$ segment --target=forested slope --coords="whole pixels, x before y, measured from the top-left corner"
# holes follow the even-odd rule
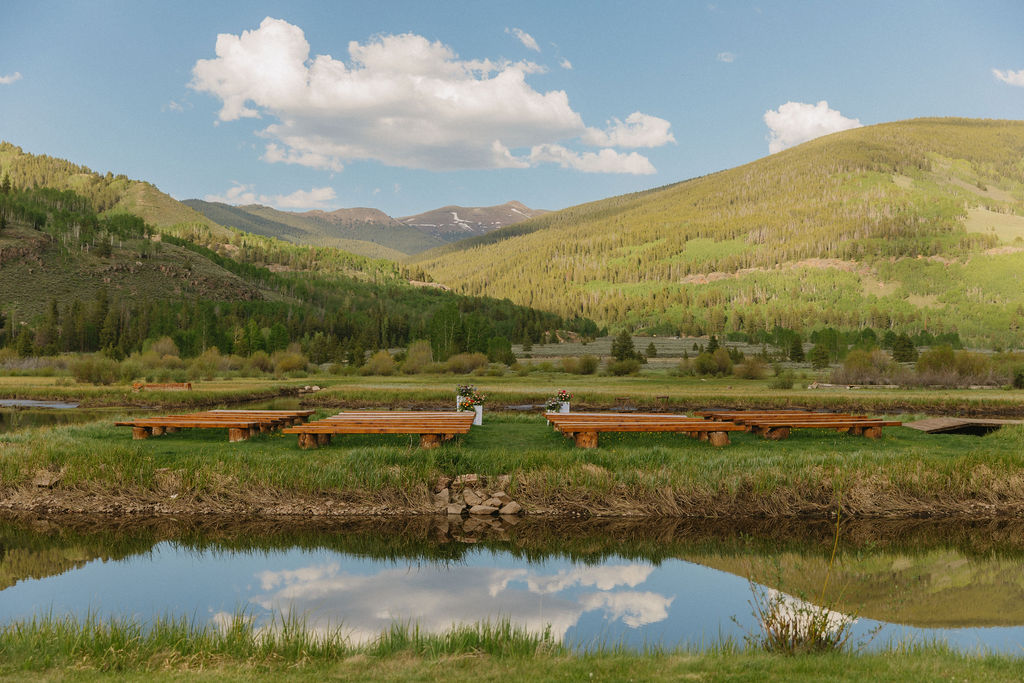
[[[966,339],[1005,345],[1024,345],[1024,122],[951,119],[921,119],[850,130],[818,139],[740,167],[669,186],[574,207],[424,254],[417,262],[440,281],[465,293],[507,297],[519,303],[623,326],[667,333],[749,332],[778,326],[807,331],[822,326],[961,333]]]

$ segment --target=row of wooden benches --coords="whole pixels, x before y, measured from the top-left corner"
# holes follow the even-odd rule
[[[332,435],[351,434],[418,434],[421,448],[434,448],[458,435],[469,433],[474,413],[441,412],[361,411],[344,413],[312,422],[307,422],[314,410],[274,411],[212,410],[199,413],[153,418],[144,418],[114,423],[119,426],[132,426],[134,439],[143,439],[186,428],[206,428],[227,429],[232,442],[247,440],[252,434],[280,429],[284,433],[297,434],[300,447],[313,448],[330,443]],[[884,426],[898,426],[902,423],[857,415],[790,410],[752,411],[722,411],[698,411],[695,416],[634,413],[553,413],[546,416],[554,428],[583,448],[596,448],[600,432],[678,432],[722,447],[730,442],[728,433],[734,431],[750,431],[774,440],[787,438],[795,428],[823,428],[879,439]]]
[[[677,415],[630,413],[591,413],[549,414],[546,419],[554,425],[555,430],[574,440],[578,447],[593,448],[598,445],[598,434],[602,432],[678,432],[709,442],[716,447],[730,444],[728,433],[734,431],[750,431],[773,440],[786,439],[794,428],[822,428],[880,439],[883,426],[900,426],[901,422],[883,420],[862,415],[857,415],[790,410],[767,411],[699,411],[692,417]]]

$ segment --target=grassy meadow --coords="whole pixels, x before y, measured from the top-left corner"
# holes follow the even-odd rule
[[[154,676],[177,679],[235,680],[270,674],[284,680],[322,676],[337,680],[421,681],[572,680],[677,680],[683,678],[786,681],[796,677],[833,680],[877,680],[912,681],[954,678],[958,680],[1013,681],[1020,680],[1024,665],[1019,657],[984,654],[962,654],[937,645],[896,646],[878,653],[836,653],[790,656],[767,653],[736,643],[724,643],[707,650],[649,648],[645,653],[607,645],[579,655],[541,635],[531,635],[505,623],[457,628],[443,634],[426,634],[411,626],[396,626],[368,646],[349,647],[339,635],[317,638],[297,622],[285,624],[279,633],[257,633],[240,617],[223,629],[193,624],[187,620],[163,620],[147,630],[132,620],[111,621],[45,618],[0,629],[0,675],[26,680],[48,680],[56,675],[65,680],[90,680],[115,676],[122,680],[150,680]]]
[[[796,430],[789,439],[773,443],[747,433],[733,433],[731,444],[720,449],[678,434],[601,434],[599,449],[581,449],[548,427],[541,414],[485,411],[485,423],[465,436],[434,450],[420,450],[418,436],[359,435],[336,437],[331,445],[308,451],[299,449],[295,435],[262,434],[240,443],[228,443],[226,430],[190,430],[140,441],[132,440],[129,428],[113,426],[114,416],[97,422],[17,431],[0,435],[0,491],[6,507],[64,506],[67,510],[210,511],[281,514],[316,514],[438,512],[432,488],[439,477],[470,473],[512,476],[508,493],[530,513],[600,515],[766,516],[823,515],[839,509],[853,516],[962,515],[979,516],[1020,513],[1024,506],[1024,427],[1008,427],[985,437],[925,434],[906,428],[885,428],[883,439],[873,440],[822,430]],[[389,402],[396,409],[416,397],[436,401],[438,386],[406,386],[407,398]],[[60,474],[60,482],[48,490],[30,485],[40,470]],[[398,387],[363,384],[359,390],[369,396]],[[330,403],[332,393],[345,394],[340,385],[315,395],[318,402]],[[322,406],[314,417],[332,415],[336,409]],[[613,384],[606,399],[624,391],[622,385]],[[508,393],[522,402],[531,395]]]

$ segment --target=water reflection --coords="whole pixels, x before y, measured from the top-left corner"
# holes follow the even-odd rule
[[[425,517],[393,520],[353,520],[289,526],[266,521],[240,525],[222,520],[134,520],[118,528],[78,518],[0,521],[0,622],[26,618],[45,612],[134,616],[144,620],[164,614],[184,614],[221,623],[241,609],[252,615],[261,628],[274,628],[275,617],[297,616],[318,631],[341,629],[355,641],[370,641],[394,622],[413,622],[430,631],[503,618],[569,643],[622,642],[636,646],[654,643],[708,643],[756,629],[750,609],[751,583],[782,591],[793,608],[819,596],[831,547],[829,524],[751,521],[724,525],[682,520],[549,522],[525,519],[514,524]],[[862,635],[881,624],[880,644],[892,639],[945,639],[955,646],[1016,651],[1024,644],[1024,524],[1016,520],[969,524],[913,522],[846,523],[828,593],[837,612],[860,615],[854,631]]]

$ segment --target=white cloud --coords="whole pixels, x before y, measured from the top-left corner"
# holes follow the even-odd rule
[[[529,34],[518,28],[505,29],[506,34],[514,35],[526,48],[537,52],[541,52],[541,49],[535,39]]]
[[[572,70],[573,66],[571,62],[567,58],[563,58],[560,62],[561,68],[568,70]]]
[[[1014,86],[1024,87],[1024,69],[1016,71],[1007,70],[1003,71],[994,68],[992,71],[995,77],[1001,81]]]
[[[22,74],[19,72],[15,72],[11,74],[3,76],[0,76],[0,85],[6,85],[14,83],[22,78]]]
[[[717,61],[728,63],[733,63],[737,56],[733,53],[727,51],[718,53],[716,57]]]
[[[782,105],[776,110],[767,110],[763,118],[770,130],[769,153],[775,153],[818,137],[840,131],[862,126],[859,120],[845,117],[838,111],[829,108],[827,101],[822,100],[815,105],[806,103],[788,102]]]
[[[270,163],[289,163],[336,171],[354,160],[374,160],[387,165],[435,170],[521,168],[545,162],[592,172],[655,172],[647,158],[637,155],[619,157],[609,150],[579,153],[574,164],[539,156],[529,150],[573,140],[586,144],[587,128],[563,91],[539,92],[526,82],[529,75],[546,71],[542,66],[526,61],[461,60],[450,47],[414,34],[376,36],[364,43],[349,42],[347,63],[327,55],[310,56],[310,47],[300,27],[268,17],[254,30],[217,36],[214,59],[198,60],[194,66],[191,87],[221,99],[220,122],[263,117],[271,122],[258,133],[267,139],[263,159]]]
[[[234,182],[233,186],[222,195],[209,194],[203,198],[207,201],[237,205],[260,204],[271,206],[280,209],[318,209],[329,208],[336,198],[336,194],[333,188],[328,187],[312,188],[308,190],[298,190],[286,195],[273,195],[257,194],[254,190],[254,186]]]
[[[623,154],[611,149],[602,149],[597,152],[577,152],[556,144],[537,145],[531,150],[530,159],[532,163],[556,163],[565,168],[569,168],[588,173],[617,173],[641,175],[656,174],[656,169],[647,158],[635,152]]]
[[[603,608],[607,616],[612,620],[622,619],[623,623],[632,628],[637,628],[648,624],[664,621],[668,616],[668,609],[674,600],[674,596],[670,597],[647,591],[622,591],[618,592],[602,592],[581,596],[580,601],[585,612]]]
[[[648,148],[657,147],[676,141],[670,130],[670,122],[660,118],[644,114],[638,111],[629,115],[624,123],[616,118],[612,120],[605,131],[588,127],[581,137],[584,142],[591,145],[603,147]]]

